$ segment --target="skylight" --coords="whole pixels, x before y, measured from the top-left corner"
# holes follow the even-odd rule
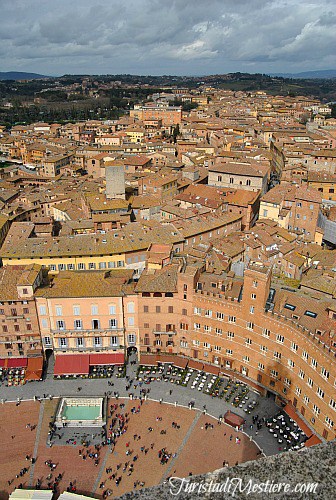
[[[317,317],[317,313],[313,312],[309,310],[306,310],[304,314],[305,315],[310,317],[315,318]]]
[[[293,305],[288,303],[285,303],[284,308],[288,309],[292,311],[294,311],[296,308],[297,307]]]

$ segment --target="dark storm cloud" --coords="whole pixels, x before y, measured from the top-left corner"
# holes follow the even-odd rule
[[[1,3],[0,52],[2,63],[1,70],[26,70],[52,74],[75,73],[125,73],[157,74],[168,72],[178,74],[200,74],[231,71],[285,71],[336,67],[335,47],[336,43],[336,16],[334,3],[328,0],[289,0],[285,1],[243,0],[174,0],[167,2],[160,0],[131,0],[127,2],[112,0],[14,0]]]

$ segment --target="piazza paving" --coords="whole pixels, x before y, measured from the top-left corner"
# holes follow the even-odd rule
[[[8,498],[8,494],[21,484],[23,488],[36,487],[38,480],[44,489],[61,473],[62,477],[58,485],[58,492],[65,491],[71,482],[75,485],[77,491],[100,498],[107,489],[115,497],[134,489],[134,484],[148,487],[162,482],[169,476],[185,477],[189,474],[203,473],[222,467],[224,461],[228,461],[230,465],[244,461],[256,459],[260,454],[258,447],[243,433],[234,431],[231,427],[197,411],[145,400],[141,406],[138,400],[109,399],[108,406],[117,405],[116,413],[128,414],[127,431],[117,439],[115,447],[104,446],[99,449],[98,465],[92,458],[83,459],[83,453],[96,451],[92,444],[85,448],[79,440],[70,444],[58,443],[57,435],[51,448],[48,443],[49,423],[54,416],[58,399],[49,400],[4,404],[1,408],[1,418],[2,452],[0,458],[0,498]],[[159,452],[164,448],[169,456],[167,463],[161,464]],[[46,464],[49,460],[57,466],[52,472]],[[16,477],[25,466],[29,470],[22,476]],[[108,412],[107,429],[111,426],[111,414]],[[26,456],[37,458],[33,465],[30,460],[26,460]],[[118,476],[122,478],[117,487],[115,480]],[[240,444],[236,443],[235,436],[239,436]],[[212,425],[205,431],[205,423]],[[140,412],[132,412],[132,408],[137,410],[140,406]],[[129,471],[132,462],[133,472]],[[63,434],[61,428],[57,434]]]

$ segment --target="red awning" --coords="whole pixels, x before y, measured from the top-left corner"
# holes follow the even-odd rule
[[[5,365],[5,361],[7,360],[3,359],[0,359],[0,367],[4,367]]]
[[[165,363],[174,364],[175,358],[175,356],[174,355],[164,354],[159,354],[157,357],[157,361],[160,363]]]
[[[310,437],[313,433],[312,431],[304,421],[299,417],[294,408],[291,404],[288,403],[284,408],[284,410],[290,418],[292,418],[298,425],[300,429],[304,432],[307,437]]]
[[[218,366],[215,366],[204,364],[203,371],[210,374],[219,375],[220,369]]]
[[[125,361],[124,353],[99,353],[95,354],[90,354],[89,364],[90,366],[97,365],[123,365]]]
[[[5,361],[4,367],[7,368],[25,368],[27,365],[27,358],[7,358]]]
[[[193,360],[190,359],[188,362],[188,368],[195,369],[201,371],[203,371],[203,366],[204,366],[202,362],[197,361]]]
[[[156,366],[157,364],[157,357],[156,355],[140,354],[140,359],[139,364],[141,365]]]
[[[308,447],[323,443],[322,442],[322,440],[318,438],[314,433],[312,436],[307,439],[307,441],[305,441],[304,446],[307,447]]]
[[[68,355],[57,355],[55,359],[54,375],[84,375],[89,373],[89,354],[70,354]]]
[[[183,358],[178,356],[174,356],[174,362],[173,360],[174,366],[185,369],[187,365],[188,361],[188,359],[187,358]]]
[[[42,378],[43,366],[43,358],[44,357],[41,356],[37,357],[29,357],[28,359],[27,368],[25,376],[26,381],[27,380],[39,380]]]

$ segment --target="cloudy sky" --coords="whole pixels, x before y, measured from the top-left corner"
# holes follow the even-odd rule
[[[48,75],[77,74],[151,74],[200,75],[238,71],[255,72],[297,72],[305,70],[336,69],[336,0],[0,0],[0,71],[31,71]]]

